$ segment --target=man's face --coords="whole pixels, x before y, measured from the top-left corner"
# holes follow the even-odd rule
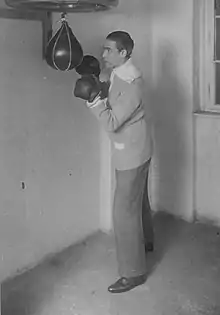
[[[123,64],[126,60],[126,50],[119,51],[117,48],[116,43],[117,42],[112,41],[107,39],[104,44],[102,57],[105,63],[105,66],[108,68],[114,68],[119,66]]]

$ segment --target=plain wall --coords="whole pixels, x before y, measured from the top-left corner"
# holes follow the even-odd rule
[[[220,225],[220,169],[219,165],[220,157],[220,116],[215,114],[195,114],[195,158],[196,162],[195,175],[195,206],[196,214],[199,220],[210,221],[215,224]]]
[[[63,73],[50,68],[42,58],[42,32],[40,22],[16,20],[0,19],[0,66],[1,70],[0,75],[0,250],[1,258],[0,279],[10,276],[38,262],[48,254],[59,251],[68,246],[86,237],[100,228],[99,215],[99,185],[100,163],[99,130],[96,123],[83,105],[72,97],[72,87],[76,77],[75,71]]]
[[[193,123],[192,119],[193,103],[193,88],[192,84],[193,72],[192,54],[193,54],[192,36],[193,36],[192,30],[193,0],[156,0],[152,2],[152,35],[153,43],[152,47],[153,65],[153,83],[151,107],[154,119],[154,134],[155,146],[151,176],[151,192],[152,206],[154,210],[164,210],[180,216],[188,220],[192,220],[193,210]]]

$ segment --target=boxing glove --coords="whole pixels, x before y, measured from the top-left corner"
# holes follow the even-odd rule
[[[93,75],[88,75],[86,76],[82,76],[82,78],[78,79],[76,82],[74,90],[74,96],[78,98],[80,98],[89,102],[90,103],[94,101],[96,97],[101,96],[101,85],[99,80]]]
[[[84,75],[94,75],[97,77],[99,77],[101,71],[99,61],[94,56],[90,55],[85,55],[83,58],[81,63],[75,69],[75,71],[79,74],[83,76]]]

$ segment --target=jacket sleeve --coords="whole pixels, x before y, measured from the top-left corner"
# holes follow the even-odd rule
[[[87,105],[95,116],[98,118],[106,131],[111,132],[116,132],[121,127],[128,121],[129,121],[140,107],[141,105],[141,96],[139,88],[135,83],[130,83],[128,88],[124,91],[120,93],[116,99],[114,104],[109,103],[108,99],[100,100],[102,99],[98,98],[92,103],[87,103]]]

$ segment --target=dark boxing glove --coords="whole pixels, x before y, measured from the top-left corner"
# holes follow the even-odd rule
[[[75,70],[77,73],[83,76],[86,75],[94,75],[98,78],[100,74],[101,71],[99,61],[94,56],[90,55],[85,55],[82,60],[81,64],[76,67]]]
[[[84,76],[76,81],[75,87],[74,90],[74,95],[75,97],[80,98],[89,102],[90,103],[94,101],[96,97],[101,96],[101,85],[99,80],[95,76],[91,75],[86,75],[88,76]]]
[[[92,75],[96,77],[98,79],[101,72],[100,65],[98,59],[91,55],[85,55],[80,65],[75,68],[76,72],[82,76],[88,76]],[[108,97],[108,92],[110,84],[110,82],[100,82],[100,79],[99,81],[101,92],[101,98],[105,98]]]

